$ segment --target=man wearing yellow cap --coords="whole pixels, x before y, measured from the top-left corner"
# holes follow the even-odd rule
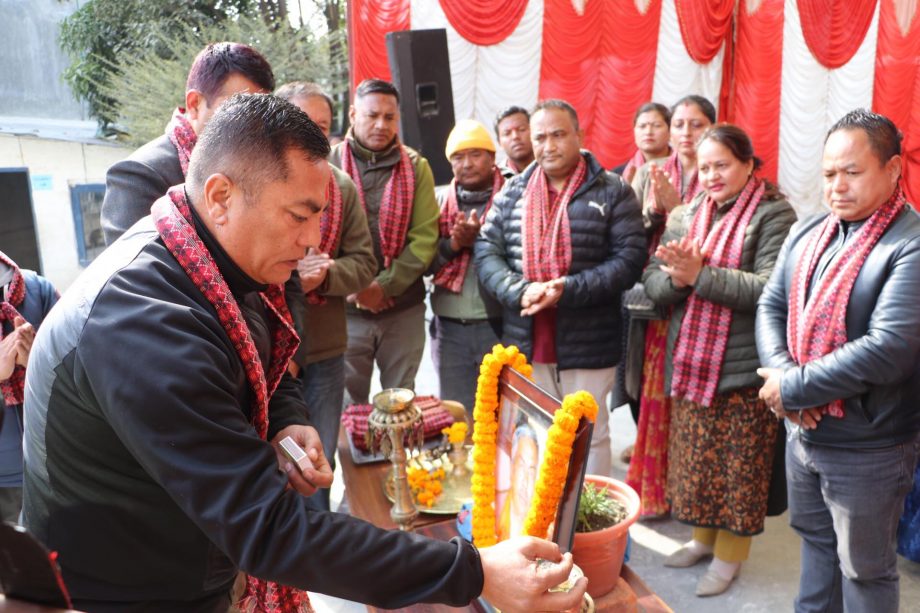
[[[431,329],[433,359],[439,371],[442,398],[462,402],[468,411],[472,411],[479,368],[483,356],[501,339],[501,308],[495,301],[484,300],[472,261],[472,247],[493,197],[502,187],[504,180],[495,163],[495,146],[486,128],[476,120],[461,120],[448,136],[445,152],[452,166],[454,178],[448,188],[439,193],[440,215],[440,236],[435,257],[429,272],[434,274],[434,291],[430,302],[435,315]]]

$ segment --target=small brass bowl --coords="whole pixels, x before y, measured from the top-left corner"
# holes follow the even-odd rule
[[[373,400],[373,404],[374,408],[386,413],[398,413],[408,408],[413,402],[415,398],[415,394],[412,390],[401,388],[389,388],[374,395]]]

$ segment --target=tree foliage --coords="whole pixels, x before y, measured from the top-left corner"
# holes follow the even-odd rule
[[[271,63],[278,83],[296,79],[318,81],[340,102],[347,103],[347,50],[345,30],[345,0],[90,0],[62,22],[59,41],[72,60],[64,77],[78,97],[88,102],[91,114],[98,120],[102,131],[123,130],[129,143],[143,142],[161,132],[173,108],[182,103],[187,72],[197,52],[210,42],[231,41],[247,43],[259,50]],[[301,14],[299,29],[289,23],[288,2],[296,2]]]
[[[185,84],[188,71],[195,56],[208,42],[231,41],[246,43],[259,50],[271,64],[278,85],[293,80],[307,80],[319,83],[334,95],[341,95],[347,86],[347,75],[337,75],[335,66],[348,63],[333,56],[332,45],[337,46],[339,54],[344,53],[343,32],[316,37],[309,27],[294,29],[287,22],[269,23],[260,15],[248,15],[197,28],[188,28],[175,37],[167,27],[150,33],[156,44],[117,63],[107,64],[107,81],[98,91],[112,103],[106,110],[109,116],[118,118],[118,124],[126,132],[125,140],[132,144],[141,144],[161,134],[174,108],[184,104]]]
[[[119,0],[90,0],[61,22],[59,43],[72,60],[63,77],[78,97],[88,102],[91,114],[96,117],[103,129],[116,119],[111,113],[114,102],[99,90],[107,83],[109,66],[140,51],[154,49],[159,45],[163,34],[177,35],[191,27],[217,24],[247,11],[250,7],[252,0]]]

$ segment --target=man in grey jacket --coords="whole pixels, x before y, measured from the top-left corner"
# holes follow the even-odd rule
[[[785,417],[792,425],[786,455],[790,523],[802,538],[800,590],[795,602],[796,612],[833,611],[886,613],[899,610],[899,584],[895,546],[896,530],[906,495],[911,489],[920,443],[920,414],[915,403],[920,393],[920,221],[901,191],[901,136],[892,121],[880,115],[857,109],[833,125],[825,141],[823,164],[825,197],[832,213],[800,222],[790,233],[759,303],[756,324],[757,345],[763,367],[757,371],[766,380],[759,395],[779,418]]]
[[[126,159],[113,165],[106,174],[106,190],[101,211],[101,219],[106,245],[110,245],[138,220],[148,214],[154,201],[164,195],[169,187],[185,182],[186,159],[183,164],[181,148],[193,148],[196,136],[201,133],[216,110],[226,99],[236,93],[269,93],[274,89],[275,81],[270,65],[261,54],[250,46],[238,43],[223,42],[209,45],[197,55],[190,69],[186,84],[185,107],[178,109],[164,134],[142,146]]]
[[[101,219],[106,245],[110,245],[139,220],[149,214],[151,205],[166,193],[169,187],[184,183],[191,155],[198,138],[220,105],[236,93],[270,93],[275,85],[274,75],[268,61],[252,47],[240,43],[222,42],[209,44],[196,57],[190,69],[186,87],[185,106],[176,109],[163,135],[144,145],[124,160],[113,165],[107,172],[106,189],[101,211]],[[298,335],[304,337],[306,311],[298,276],[294,274],[285,286],[286,298]],[[296,376],[304,365],[307,351],[306,344],[302,344],[290,365],[292,374]]]

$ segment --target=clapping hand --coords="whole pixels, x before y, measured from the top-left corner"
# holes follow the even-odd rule
[[[692,239],[685,236],[678,241],[673,240],[656,248],[655,256],[664,262],[659,268],[670,276],[675,287],[681,288],[695,285],[708,254],[702,248],[699,239]]]
[[[676,207],[681,204],[681,197],[667,173],[655,164],[651,164],[649,172],[651,201],[653,209],[660,213],[668,213]]]
[[[468,219],[461,210],[458,214],[451,232],[450,243],[451,249],[456,252],[464,248],[472,248],[481,227],[481,222],[476,211],[472,210]]]
[[[318,252],[315,248],[311,247],[304,258],[299,261],[297,267],[302,289],[305,294],[311,292],[322,284],[326,277],[329,269],[336,263],[328,254]]]
[[[15,328],[0,341],[0,381],[8,379],[13,373],[17,365],[26,367],[35,335],[35,328],[22,317],[15,317],[13,324]]]

